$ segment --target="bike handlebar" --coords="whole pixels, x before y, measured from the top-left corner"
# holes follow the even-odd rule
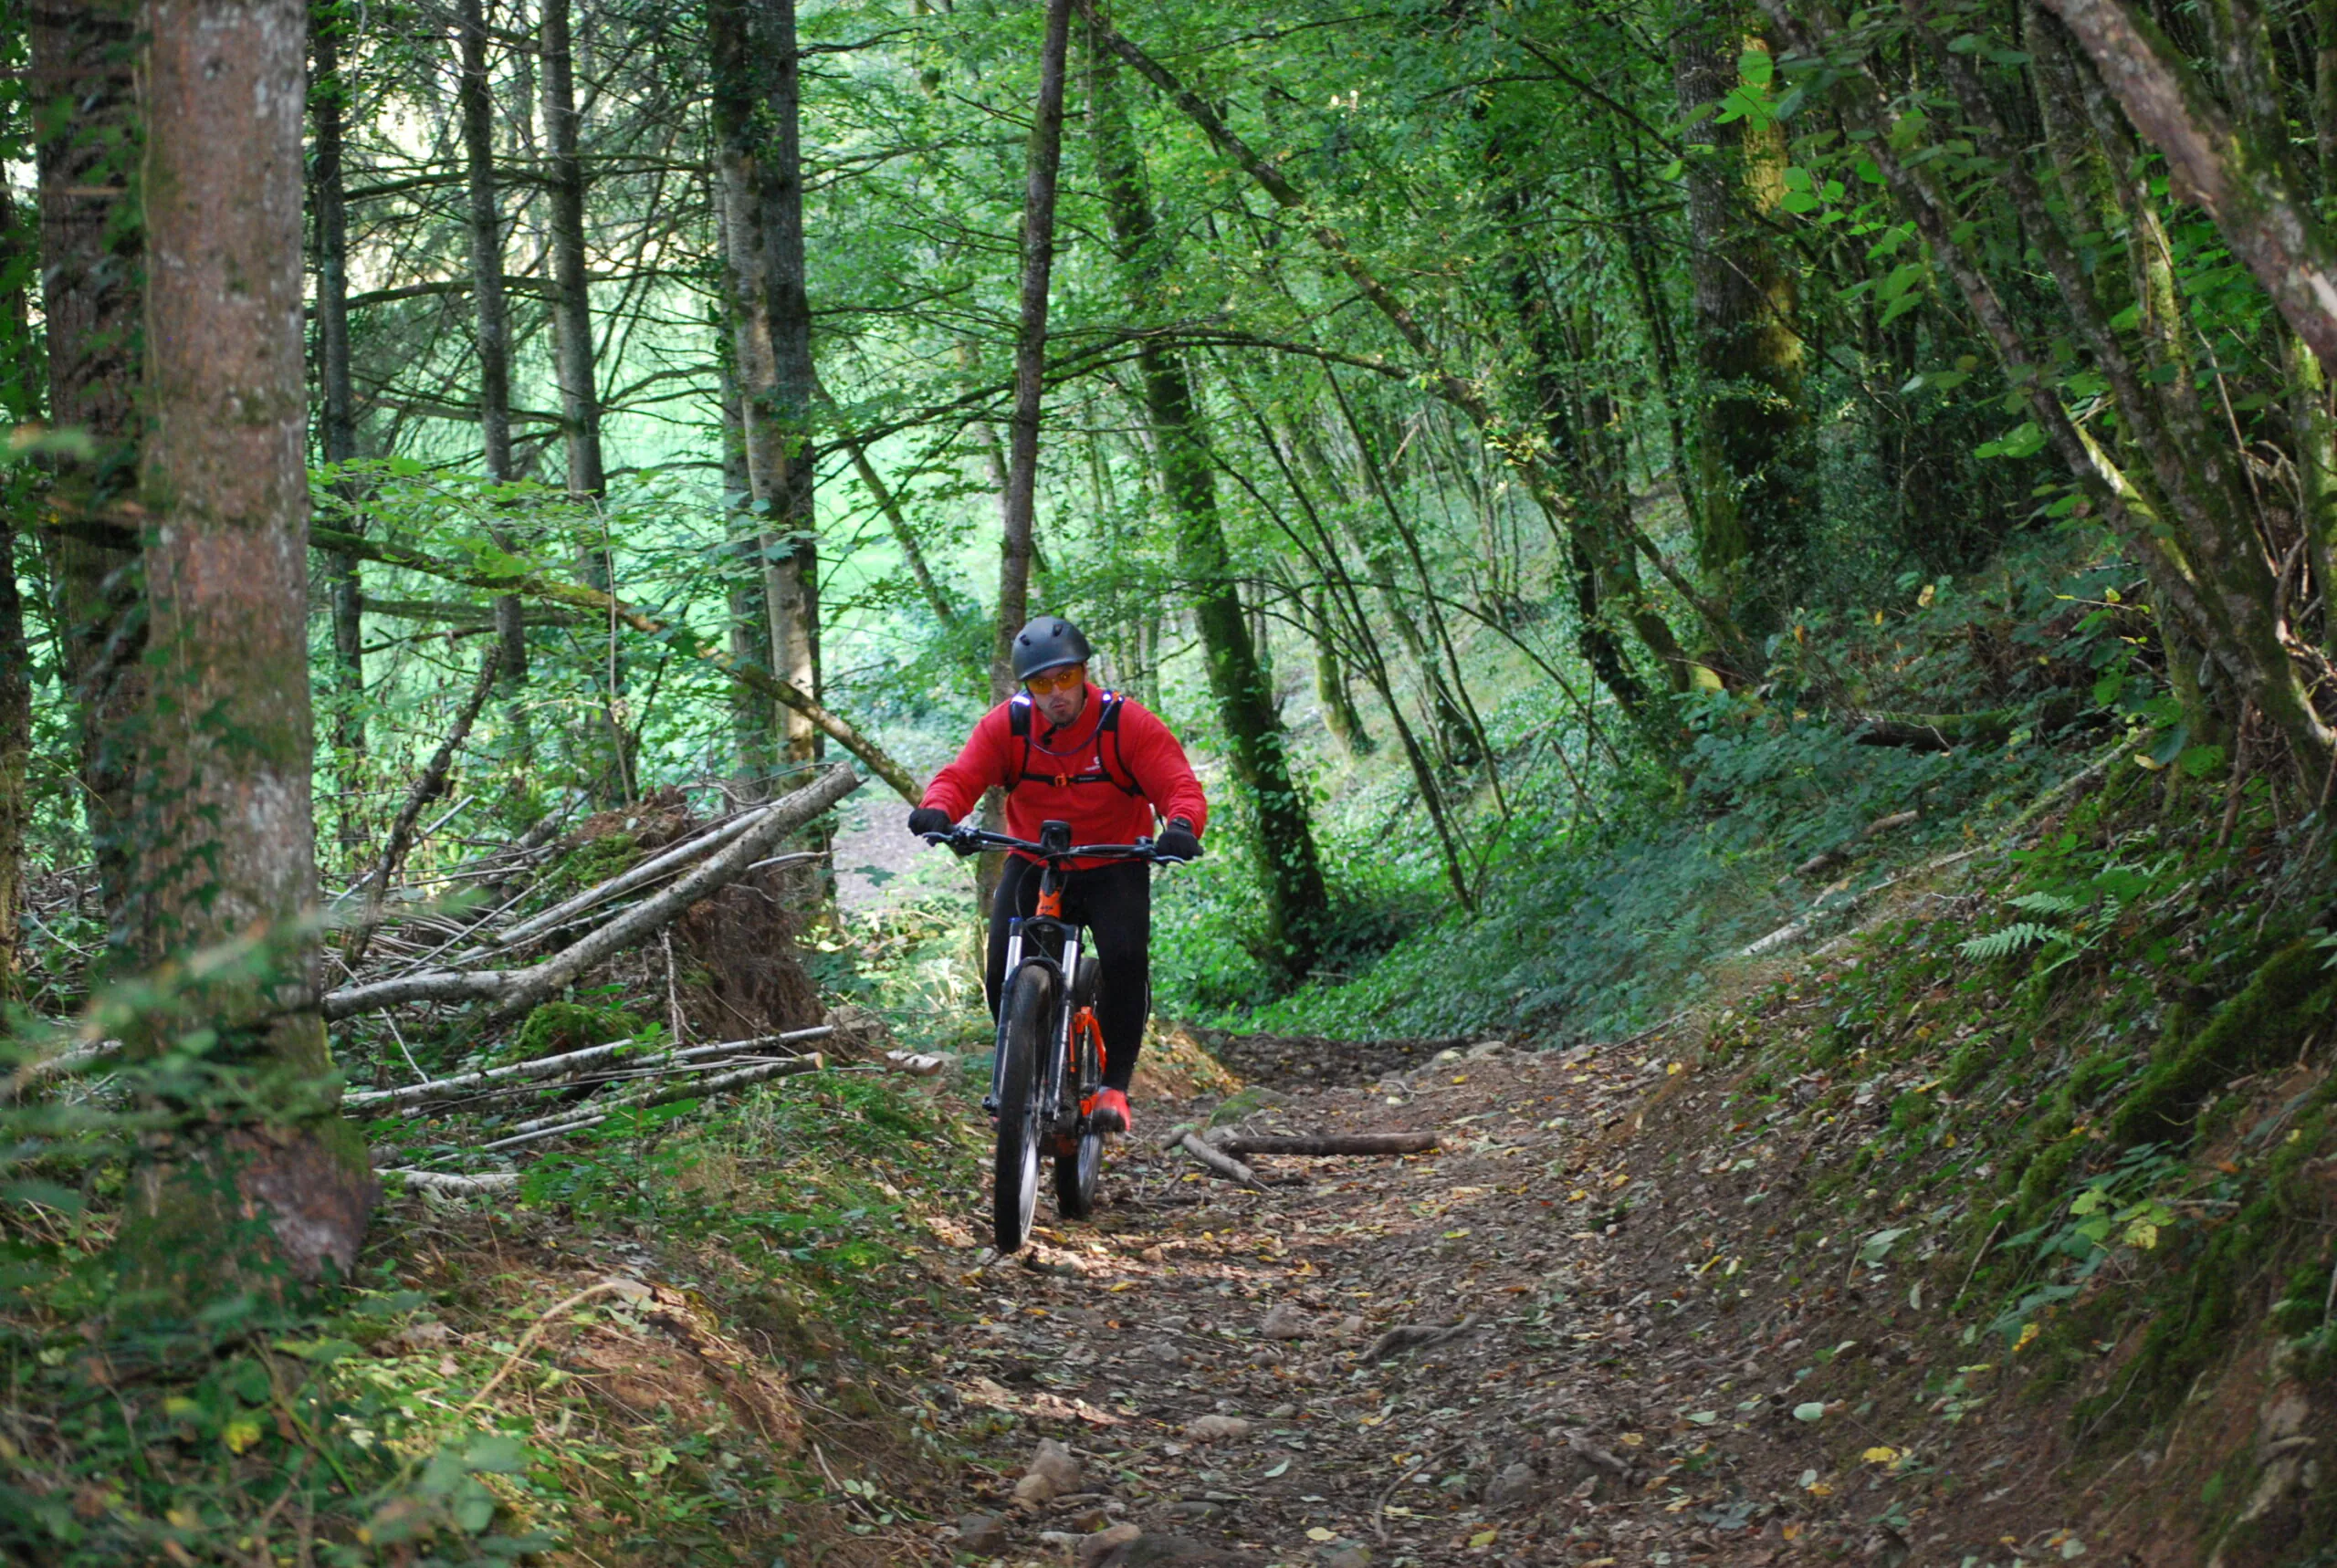
[[[1164,864],[1183,864],[1181,859],[1159,857],[1149,837],[1128,844],[1096,844],[1051,848],[1042,843],[961,825],[948,832],[930,832],[921,835],[928,844],[944,845],[961,856],[977,853],[986,849],[1020,850],[1053,862],[1082,858],[1097,859],[1141,860]]]

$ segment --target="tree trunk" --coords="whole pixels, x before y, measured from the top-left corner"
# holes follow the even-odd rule
[[[736,380],[725,353],[721,371],[721,423],[729,651],[735,664],[767,671],[770,668],[770,622],[764,596],[764,575],[759,562],[751,570],[738,564],[742,552],[756,550],[759,531],[742,507],[750,499],[751,486],[747,465],[744,421]],[[747,685],[736,685],[730,692],[734,755],[740,778],[751,786],[749,798],[760,799],[777,768],[776,705]]]
[[[343,169],[344,121],[347,90],[340,62],[341,24],[338,7],[311,2],[310,20],[313,76],[309,99],[315,121],[311,177],[316,231],[316,361],[321,401],[320,455],[328,465],[346,463],[356,457],[356,426],[348,312],[348,244]],[[357,559],[343,552],[328,552],[326,559],[333,645],[334,690],[333,753],[338,763],[336,822],[341,848],[351,860],[362,851],[366,837],[363,809],[367,735],[363,711],[362,590]],[[364,517],[354,503],[353,486],[343,481],[337,492],[345,504],[343,520],[350,532],[363,533]]]
[[[1022,223],[1019,319],[1014,366],[1014,401],[1011,418],[991,684],[992,701],[1003,701],[1011,693],[1011,644],[1028,617],[1040,419],[1054,228],[1071,0],[1046,0],[1039,89],[1027,150],[1025,197]]]
[[[585,235],[586,180],[581,155],[581,121],[575,96],[570,0],[542,0],[539,41],[550,218],[545,239],[551,266],[555,379],[560,392],[567,494],[578,507],[586,534],[579,542],[579,577],[591,585],[613,591],[615,583],[613,557],[598,523],[598,507],[606,490]],[[626,679],[624,663],[613,644],[608,653],[600,717],[610,748],[605,760],[579,758],[603,805],[635,799],[634,747],[624,699]]]
[[[1307,607],[1307,626],[1315,654],[1314,677],[1318,705],[1326,727],[1344,754],[1352,760],[1370,754],[1376,747],[1349,689],[1345,665],[1335,641],[1327,611],[1319,593]]]
[[[809,609],[792,541],[782,531],[791,492],[790,435],[784,420],[780,327],[777,318],[780,263],[772,249],[778,225],[771,214],[781,176],[762,124],[770,93],[769,27],[758,26],[760,0],[712,0],[707,12],[713,80],[712,105],[732,333],[732,362],[739,388],[750,504],[762,520],[758,542],[773,674],[809,695],[811,642],[802,619]],[[794,715],[788,714],[780,731],[793,754]]]
[[[475,313],[475,336],[484,476],[500,484],[514,478],[510,419],[510,325],[503,276],[502,217],[494,162],[494,114],[483,0],[457,0],[460,69],[458,110],[466,166],[468,246]],[[520,601],[514,595],[496,600],[499,678],[506,689],[518,755],[524,764],[528,749],[524,692],[528,676],[528,648]],[[497,529],[498,546],[512,550],[515,542]]]
[[[151,276],[146,303],[147,430],[141,488],[157,525],[146,548],[155,697],[140,801],[142,858],[138,913],[141,946],[152,959],[257,936],[259,962],[192,978],[173,1000],[184,1021],[218,1030],[214,1058],[247,1071],[254,1093],[223,1132],[218,1105],[182,1105],[182,1131],[149,1146],[133,1186],[121,1246],[131,1291],[167,1316],[260,1282],[270,1255],[304,1280],[352,1267],[374,1192],[362,1138],[338,1116],[316,981],[316,879],[310,810],[311,718],[307,659],[307,497],[301,279],[302,122],[307,30],[301,0],[149,0],[141,82],[149,129],[142,179]]]
[[[1793,329],[1797,293],[1797,276],[1763,224],[1784,195],[1785,146],[1781,126],[1713,119],[1698,128],[1713,150],[1689,161],[1688,180],[1697,360],[1702,377],[1697,459],[1699,559],[1707,593],[1731,606],[1752,647],[1712,650],[1718,656],[1755,661],[1760,638],[1779,628],[1796,601],[1808,554],[1811,484],[1808,423],[1803,404],[1801,340]],[[1677,35],[1672,50],[1680,111],[1710,110],[1739,86],[1739,55],[1766,60],[1767,45],[1747,33],[1740,8],[1730,5]],[[1755,668],[1730,671],[1738,681],[1756,680],[1762,671]]]
[[[569,496],[582,503],[597,502],[605,491],[584,224],[586,187],[580,150],[581,128],[573,83],[570,0],[543,0],[540,45],[542,66],[542,105],[547,147],[546,171],[550,216],[548,235],[554,286],[553,310],[556,371],[561,400]],[[608,587],[605,557],[602,557],[595,586]]]
[[[801,141],[801,78],[794,0],[760,0],[760,57],[766,62],[765,123],[769,129],[763,217],[768,229],[770,308],[775,369],[772,413],[788,451],[782,505],[774,508],[781,548],[771,605],[774,646],[781,677],[817,697],[821,684],[814,453],[809,441],[815,386],[806,264]],[[814,761],[823,750],[822,734],[798,713],[783,715],[785,758],[791,764]]]
[[[58,427],[85,433],[94,446],[88,459],[58,458],[53,500],[65,513],[103,514],[133,488],[137,468],[141,239],[128,186],[141,132],[132,83],[140,7],[136,0],[43,1],[30,11],[31,93],[44,135],[37,152],[49,418]],[[126,936],[126,904],[133,883],[131,819],[146,676],[143,661],[147,627],[140,553],[70,535],[47,534],[62,671],[74,700],[82,802],[111,941],[118,947]]]
[[[31,666],[17,573],[16,539],[22,522],[30,522],[37,497],[31,473],[21,466],[0,477],[0,1006],[20,1001],[19,922],[25,859],[25,834],[29,817],[28,782],[32,741]],[[25,283],[37,247],[32,226],[4,186],[0,186],[0,279],[5,279],[5,296],[0,296],[0,330],[8,334],[0,351],[0,413],[18,425],[36,419],[39,413],[38,374]]]
[[[1288,739],[1273,703],[1269,673],[1240,598],[1218,506],[1214,475],[1190,376],[1184,360],[1164,345],[1149,340],[1139,343],[1137,365],[1163,493],[1176,515],[1176,561],[1195,610],[1210,686],[1237,777],[1253,799],[1261,861],[1266,871],[1265,946],[1292,976],[1304,977],[1318,956],[1327,920],[1327,895],[1305,800],[1289,768]],[[1094,136],[1096,169],[1132,308],[1141,317],[1166,267],[1140,158],[1116,86],[1112,56],[1096,52],[1094,56]]]

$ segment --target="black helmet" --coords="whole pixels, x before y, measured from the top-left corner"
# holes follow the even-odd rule
[[[1011,645],[1011,672],[1018,683],[1043,672],[1086,662],[1093,653],[1086,638],[1075,626],[1060,617],[1042,617],[1031,622],[1016,635]]]

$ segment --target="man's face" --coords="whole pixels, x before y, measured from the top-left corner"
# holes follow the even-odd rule
[[[1084,708],[1086,674],[1084,664],[1042,672],[1030,678],[1025,684],[1035,707],[1050,727],[1060,727],[1077,718]]]

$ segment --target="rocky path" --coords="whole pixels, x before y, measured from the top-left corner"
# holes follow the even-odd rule
[[[1677,1248],[1725,1249],[1724,1237],[1651,1244],[1674,1214],[1638,1219],[1623,1119],[1677,1068],[1630,1048],[1516,1056],[1495,1048],[1336,1085],[1320,1061],[1250,1061],[1252,1085],[1226,1103],[1141,1104],[1142,1136],[1116,1150],[1094,1224],[1044,1228],[1022,1259],[990,1259],[961,1234],[977,1320],[929,1351],[955,1434],[985,1456],[942,1542],[975,1558],[1128,1568],[1170,1560],[1321,1565],[1565,1563],[1588,1568],[1698,1562],[1761,1563],[1820,1542],[1902,1562],[1906,1540],[1895,1526],[1831,1521],[1828,1486],[1796,1471],[1789,1364],[1748,1353],[1719,1318],[1718,1292],[1679,1290]],[[1172,1124],[1213,1110],[1254,1132],[1437,1130],[1442,1150],[1419,1157],[1259,1160],[1266,1191],[1242,1191],[1152,1144]]]

